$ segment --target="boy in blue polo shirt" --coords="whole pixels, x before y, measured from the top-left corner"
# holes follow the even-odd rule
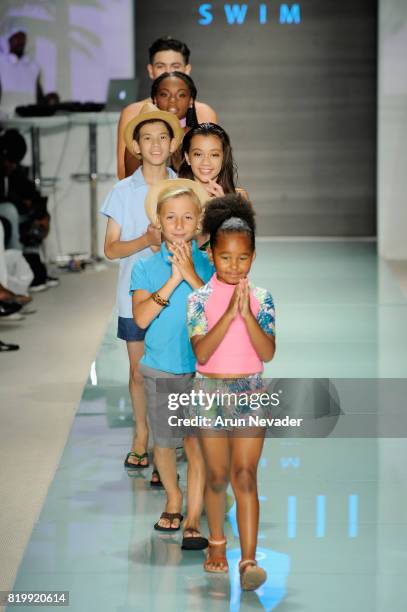
[[[167,495],[167,502],[165,510],[154,527],[161,531],[178,531],[182,520],[182,495],[177,478],[175,448],[181,444],[181,440],[173,436],[168,421],[167,396],[156,392],[157,379],[177,379],[177,392],[189,391],[194,373],[196,360],[188,336],[186,321],[186,308],[188,295],[195,289],[204,285],[213,274],[213,267],[206,254],[199,250],[193,237],[198,233],[202,207],[209,196],[197,182],[186,179],[176,179],[155,185],[150,191],[146,199],[146,209],[152,223],[156,223],[163,233],[164,241],[159,252],[148,258],[137,261],[133,267],[130,289],[133,294],[133,312],[136,324],[146,330],[144,355],[140,362],[140,371],[144,377],[148,416],[154,440],[154,459]],[[199,524],[205,480],[203,461],[202,467],[192,479],[188,467],[188,514],[185,530],[208,542],[199,535]],[[190,446],[198,445],[198,440],[190,438]],[[185,445],[189,464],[191,454]],[[190,494],[190,486],[194,488],[196,494]]]
[[[138,363],[144,351],[144,330],[138,328],[133,319],[131,299],[129,292],[131,270],[134,263],[139,258],[153,253],[152,248],[160,246],[160,232],[151,225],[145,212],[144,202],[149,186],[167,178],[175,178],[175,173],[167,167],[167,161],[171,153],[177,149],[182,139],[183,131],[176,116],[170,113],[161,111],[152,104],[148,103],[142,109],[139,115],[127,124],[125,131],[126,146],[131,153],[142,160],[142,166],[130,177],[118,182],[108,195],[100,212],[108,217],[105,241],[105,256],[110,259],[120,258],[120,266],[117,293],[118,317],[118,337],[126,341],[130,365],[129,387],[136,427],[131,450],[125,458],[125,467],[131,469],[148,467],[148,457],[147,453],[148,437],[143,377],[138,373]]]

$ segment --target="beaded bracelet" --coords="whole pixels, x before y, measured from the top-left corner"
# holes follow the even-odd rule
[[[155,292],[151,294],[151,297],[155,303],[156,303],[162,307],[165,307],[169,305],[169,300],[162,297],[158,292]]]

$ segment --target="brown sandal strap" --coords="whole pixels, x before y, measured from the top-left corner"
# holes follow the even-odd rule
[[[246,567],[250,565],[253,566],[257,566],[257,560],[247,559],[239,562],[239,571],[242,572]]]
[[[225,538],[221,540],[215,540],[211,538],[209,538],[208,541],[210,546],[217,546],[226,545],[227,543],[227,539]]]
[[[202,535],[200,531],[201,530],[195,529],[197,528],[188,527],[184,527],[184,535],[185,537],[185,533],[188,532],[194,534],[198,534],[200,536]]]
[[[183,519],[183,515],[179,513],[176,513],[162,512],[160,519],[167,519],[171,521],[171,522],[176,519],[177,519],[181,522]]]

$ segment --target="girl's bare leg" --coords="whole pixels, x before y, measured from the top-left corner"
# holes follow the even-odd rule
[[[224,540],[224,524],[226,504],[226,491],[229,480],[230,459],[229,442],[227,437],[209,437],[202,436],[200,441],[206,467],[206,477],[205,502],[210,534],[210,539],[214,541],[220,541]],[[205,568],[209,570],[221,570],[228,565],[225,560],[226,543],[221,545],[216,545],[210,546],[208,558],[205,564]]]
[[[144,341],[126,342],[130,365],[129,388],[135,423],[135,429],[131,451],[140,455],[147,451],[149,434],[147,421],[145,396],[144,391],[144,380],[138,369],[139,362],[144,353]],[[138,464],[147,465],[148,459],[146,458],[141,461],[130,455],[128,462]]]
[[[264,442],[264,430],[257,431],[258,437],[230,437],[231,451],[231,483],[236,500],[237,512],[237,519],[242,555],[242,560],[255,559],[259,519],[259,505],[257,489],[257,469]]]

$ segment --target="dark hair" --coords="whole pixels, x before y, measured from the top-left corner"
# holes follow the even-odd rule
[[[222,127],[213,123],[202,123],[192,128],[185,135],[182,144],[182,151],[183,159],[178,174],[180,178],[186,178],[194,180],[193,173],[191,167],[185,159],[185,153],[189,154],[192,138],[197,135],[208,136],[212,135],[218,137],[222,144],[223,154],[222,166],[217,179],[218,184],[222,186],[225,194],[230,193],[236,193],[236,188],[237,172],[236,165],[233,159],[232,149],[229,137]]]
[[[0,137],[0,154],[2,158],[15,163],[20,163],[24,157],[27,151],[27,146],[24,137],[15,129],[7,129]]]
[[[172,128],[170,124],[169,124],[161,118],[156,118],[158,119],[148,119],[139,123],[134,129],[133,134],[133,140],[135,140],[138,144],[139,142],[140,136],[140,132],[142,127],[147,124],[151,124],[159,122],[163,123],[166,127],[168,131],[169,135],[171,139],[174,138],[174,133]]]
[[[155,54],[162,51],[166,51],[171,50],[180,53],[184,57],[185,65],[189,63],[190,54],[190,50],[186,44],[179,40],[175,39],[170,36],[165,36],[157,39],[153,43],[149,49],[149,55],[150,63],[153,63],[153,59]]]
[[[186,119],[186,125],[189,127],[195,127],[198,123],[195,106],[195,102],[197,95],[197,90],[193,80],[190,76],[182,72],[178,71],[171,72],[166,72],[162,74],[153,81],[151,91],[151,98],[154,102],[156,98],[158,91],[160,85],[163,80],[170,77],[175,77],[179,78],[184,81],[188,88],[193,101],[193,106],[187,110]]]
[[[252,250],[255,250],[255,214],[253,209],[240,194],[229,194],[209,201],[205,209],[202,224],[202,233],[210,235],[210,245],[212,249],[215,247],[217,238],[219,233],[245,233],[249,236]],[[238,222],[234,228],[232,222],[230,227],[223,228],[221,227],[224,222],[232,218],[241,220],[243,222],[239,228]]]

